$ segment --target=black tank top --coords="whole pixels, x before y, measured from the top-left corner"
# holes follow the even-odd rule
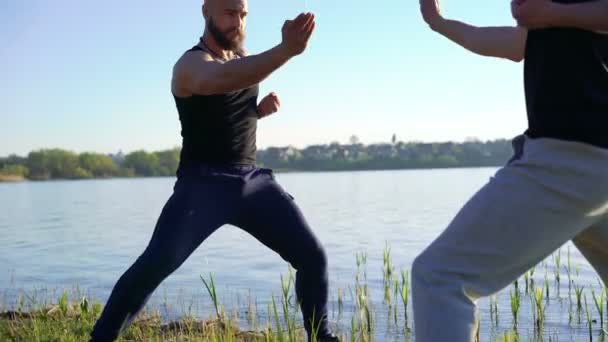
[[[194,95],[185,98],[174,96],[181,124],[181,135],[183,139],[180,163],[180,168],[186,165],[197,163],[220,164],[237,164],[254,165],[256,160],[256,137],[258,114],[257,109],[258,85],[250,88],[225,94],[211,95]],[[196,46],[188,51],[206,51]]]
[[[608,35],[570,28],[551,28],[529,31],[525,59],[525,86],[529,128],[527,133],[531,138],[546,137],[588,143],[599,147],[608,148]],[[586,2],[590,0],[553,0],[562,3],[575,3]]]

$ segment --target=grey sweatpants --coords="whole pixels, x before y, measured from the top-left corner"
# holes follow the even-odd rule
[[[608,278],[608,150],[580,143],[543,138],[531,139],[522,136],[514,140],[515,155],[461,210],[448,227],[414,262],[412,270],[412,284],[416,341],[421,342],[442,341],[465,342],[473,341],[476,317],[476,301],[481,297],[488,296],[501,290],[571,239],[606,283]]]

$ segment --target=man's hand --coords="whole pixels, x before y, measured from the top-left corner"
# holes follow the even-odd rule
[[[442,22],[444,22],[444,19],[442,15],[439,0],[420,0],[420,8],[424,21],[429,25],[432,30],[437,30]]]
[[[282,42],[280,45],[289,57],[297,56],[304,52],[313,33],[315,28],[315,18],[313,13],[302,13],[293,20],[286,21],[282,29]]]
[[[280,107],[280,101],[276,93],[272,92],[260,101],[258,108],[258,114],[260,119],[273,114],[279,111]]]
[[[512,0],[511,7],[513,17],[517,20],[518,25],[530,29],[540,29],[555,26],[556,4],[550,0]]]

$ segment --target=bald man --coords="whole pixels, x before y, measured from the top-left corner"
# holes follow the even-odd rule
[[[327,314],[328,280],[326,255],[321,244],[315,236],[292,197],[277,182],[271,170],[255,167],[257,121],[278,111],[280,104],[277,94],[271,93],[258,103],[258,84],[294,57],[304,52],[315,27],[314,15],[307,13],[285,23],[282,29],[282,43],[259,55],[245,56],[243,46],[246,19],[248,12],[246,0],[209,0],[202,6],[206,24],[204,35],[196,45],[181,56],[173,70],[172,91],[179,114],[183,143],[181,158],[173,193],[163,209],[149,244],[143,253],[118,281],[101,316],[92,333],[92,342],[112,341],[130,324],[154,290],[188,258],[202,242],[223,225],[230,224],[240,228],[277,253],[296,269],[296,290],[309,340],[326,341],[338,341],[328,329]],[[238,255],[239,250],[226,250],[227,254]]]
[[[488,183],[466,203],[444,232],[416,258],[412,268],[412,284],[416,342],[448,341],[469,342],[475,340],[476,304],[481,297],[489,296],[506,287],[561,246],[571,240],[608,285],[608,133],[608,35],[601,33],[608,31],[608,0],[512,0],[512,13],[519,25],[508,27],[478,27],[442,17],[438,0],[420,0],[423,17],[433,30],[476,54],[524,63],[524,79],[529,129],[513,141],[514,157],[492,177]],[[501,82],[493,77],[487,82]]]

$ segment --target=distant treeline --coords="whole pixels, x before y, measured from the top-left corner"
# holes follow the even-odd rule
[[[480,141],[470,141],[462,143],[410,143],[396,142],[392,143],[365,145],[354,142],[345,146],[338,143],[310,146],[301,150],[291,147],[277,148],[273,147],[258,151],[258,165],[279,170],[304,171],[373,170],[498,166],[503,165],[511,155],[511,146],[508,140]],[[0,180],[28,179],[33,180],[103,178],[122,177],[158,177],[175,175],[179,162],[180,150],[176,149],[155,152],[137,151],[125,155],[121,153],[108,155],[95,153],[84,153],[78,154],[60,149],[45,149],[31,152],[25,157],[13,155],[0,159]]]
[[[33,180],[68,179],[107,178],[120,177],[149,177],[174,175],[179,161],[179,149],[156,152],[137,151],[127,154],[107,155],[95,153],[84,153],[78,154],[60,149],[44,149],[29,153],[27,157],[21,157],[13,155],[6,158],[0,158],[0,175],[9,176],[15,176]]]

